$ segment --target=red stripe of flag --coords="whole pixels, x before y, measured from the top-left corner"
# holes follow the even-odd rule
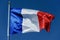
[[[41,12],[41,11],[37,13],[39,23],[40,31],[43,29],[45,29],[48,33],[50,30],[50,26],[51,22],[54,18],[55,17],[51,14],[45,13],[47,12]]]

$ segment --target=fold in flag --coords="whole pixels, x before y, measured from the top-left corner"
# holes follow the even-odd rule
[[[17,33],[21,33],[34,32],[39,32],[43,29],[45,29],[48,33],[50,30],[50,26],[51,22],[54,18],[54,16],[53,15],[46,12],[38,11],[39,10],[26,9],[11,9],[10,14],[10,29],[9,27],[10,31],[9,30],[10,34]]]

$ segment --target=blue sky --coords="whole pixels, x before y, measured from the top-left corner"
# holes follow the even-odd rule
[[[21,40],[60,40],[60,0],[10,0],[11,2],[11,8],[26,8],[38,10],[50,13],[54,15],[55,17],[56,18],[52,21],[50,29],[50,32],[45,32],[47,31],[43,30],[39,33],[33,33],[19,34],[15,34],[10,36],[10,40],[18,40],[16,39]],[[0,9],[0,40],[6,40],[7,38],[6,34],[7,32],[7,18],[8,12],[7,14],[8,10],[6,9],[8,9],[7,5],[8,7],[8,0],[0,0],[0,6],[1,4]]]

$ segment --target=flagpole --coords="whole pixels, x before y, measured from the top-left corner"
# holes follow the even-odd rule
[[[7,30],[7,40],[9,40],[9,27],[10,15],[10,1],[8,1],[8,19]]]

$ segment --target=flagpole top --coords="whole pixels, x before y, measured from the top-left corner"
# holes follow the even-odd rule
[[[8,1],[8,4],[10,4],[10,1]]]

